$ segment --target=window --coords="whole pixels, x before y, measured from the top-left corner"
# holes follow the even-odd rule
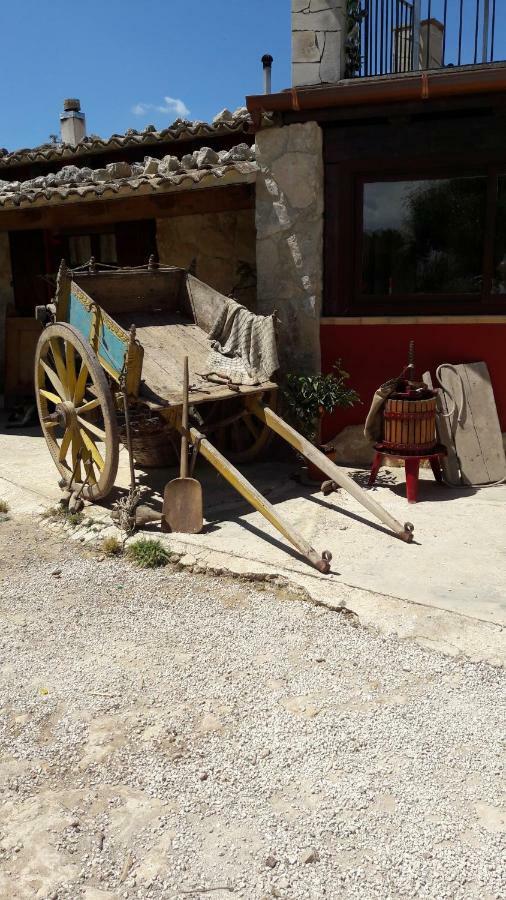
[[[326,170],[325,300],[324,315],[374,316],[506,314],[506,166],[500,164],[488,165],[482,162],[426,163],[425,169],[414,161],[399,162],[396,170],[394,160],[371,161],[370,173],[364,169],[364,161],[350,161],[343,163],[327,163]]]
[[[361,294],[372,296],[426,294],[478,294],[482,291],[487,184],[486,176],[425,180],[374,182],[365,183],[363,187],[362,270]]]
[[[116,240],[114,232],[105,232],[103,233],[81,234],[68,235],[68,249],[69,263],[72,269],[87,264],[93,255],[98,263],[113,264],[117,264]]]

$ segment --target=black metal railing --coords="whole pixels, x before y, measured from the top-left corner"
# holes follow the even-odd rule
[[[449,66],[488,63],[496,60],[496,0],[357,0],[349,3],[348,58],[347,77],[373,76]]]

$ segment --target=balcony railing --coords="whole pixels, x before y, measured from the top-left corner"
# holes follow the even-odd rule
[[[496,0],[357,0],[349,4],[350,18],[347,77],[372,76],[452,66],[493,62],[496,57]]]

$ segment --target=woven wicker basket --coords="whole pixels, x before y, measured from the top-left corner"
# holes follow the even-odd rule
[[[161,421],[149,420],[141,423],[131,422],[131,439],[132,451],[135,462],[140,468],[168,467],[178,465],[178,456],[176,448],[180,439],[177,431],[169,427]],[[120,439],[126,446],[126,427],[120,426]]]

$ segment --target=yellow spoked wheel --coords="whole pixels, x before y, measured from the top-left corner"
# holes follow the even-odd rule
[[[119,444],[118,430],[112,394],[104,373],[91,347],[76,329],[68,324],[58,323],[47,327],[40,336],[36,349],[35,368],[35,380],[36,398],[41,426],[52,457],[68,489],[74,491],[82,488],[81,497],[90,500],[98,500],[107,496],[114,484],[118,466]]]

